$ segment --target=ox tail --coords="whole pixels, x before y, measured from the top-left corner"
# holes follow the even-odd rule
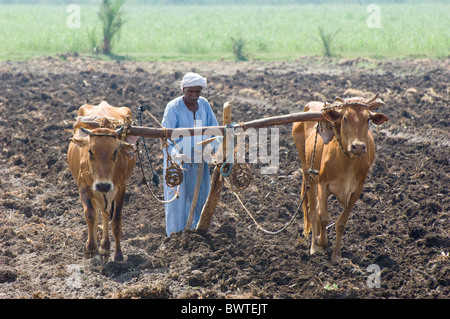
[[[307,239],[309,236],[309,235],[311,228],[311,223],[308,212],[308,196],[304,193],[306,193],[306,184],[304,180],[302,183],[301,199],[302,198],[304,198],[302,206],[304,215],[303,221],[304,219],[304,225],[303,234]]]

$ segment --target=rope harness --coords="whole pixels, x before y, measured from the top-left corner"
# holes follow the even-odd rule
[[[168,145],[168,134],[165,130],[165,137],[161,139],[161,149],[165,149],[167,154],[167,163],[168,167],[166,169],[165,181],[169,187],[177,188],[173,197],[167,201],[161,200],[157,197],[148,183],[146,178],[140,153],[139,148],[139,143],[137,144],[138,148],[138,159],[140,164],[141,172],[143,177],[143,181],[149,191],[152,195],[158,202],[163,204],[172,202],[179,197],[179,186],[183,180],[183,173],[181,167],[176,163],[173,160],[167,151]],[[143,142],[144,148],[152,173],[152,181],[155,186],[158,187],[160,182],[160,178],[154,170],[152,165],[146,143],[144,138],[140,138]],[[139,119],[141,127],[142,125],[142,112],[147,111],[154,121],[161,127],[163,127],[150,112],[143,106],[138,107],[139,115]]]
[[[220,172],[222,176],[226,177],[230,176],[232,169],[234,165],[234,161],[233,159],[234,151],[232,154],[231,152],[227,158],[226,158],[224,163],[221,165]],[[232,144],[234,147],[235,135],[234,128],[234,124],[226,124],[226,128],[224,133],[226,136],[226,130],[229,128],[233,129],[232,130],[231,139],[233,144]]]
[[[167,132],[165,129],[165,137],[161,139],[161,148],[166,150],[167,160],[167,164],[165,178],[166,184],[170,187],[175,187],[180,185],[183,181],[183,173],[182,169],[172,158],[168,151],[168,143]]]

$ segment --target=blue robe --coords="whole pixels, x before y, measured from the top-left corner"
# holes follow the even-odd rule
[[[179,148],[175,147],[173,143],[169,140],[169,145],[167,150],[172,157],[181,151],[190,157],[190,161],[183,164],[183,181],[179,189],[179,198],[169,203],[165,204],[166,230],[167,236],[174,232],[177,232],[185,228],[193,199],[195,187],[197,179],[197,172],[199,165],[204,165],[201,186],[194,214],[192,228],[196,228],[203,207],[209,194],[210,188],[210,181],[209,164],[202,159],[202,147],[196,144],[209,136],[198,136],[182,138],[171,137],[173,141],[177,144]],[[188,109],[183,100],[182,97],[178,97],[167,104],[161,125],[166,128],[200,127],[203,126],[218,126],[217,120],[207,100],[202,97],[198,99],[198,109],[195,114],[195,122],[193,113]],[[168,187],[164,181],[164,201],[172,199],[177,188]],[[164,157],[164,177],[167,165],[167,153],[163,149]]]

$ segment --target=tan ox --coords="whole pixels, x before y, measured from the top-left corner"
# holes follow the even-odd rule
[[[388,120],[387,116],[381,113],[373,113],[372,110],[384,104],[376,94],[372,99],[366,101],[361,98],[344,99],[336,98],[338,102],[329,107],[323,108],[324,103],[318,102],[311,102],[306,105],[304,111],[323,111],[323,116],[328,122],[320,124],[314,160],[314,169],[319,171],[318,175],[309,173],[313,154],[316,136],[316,122],[300,122],[294,123],[292,133],[301,161],[303,174],[302,197],[307,188],[306,182],[311,186],[303,203],[304,219],[304,234],[307,238],[312,228],[312,241],[310,254],[324,250],[328,243],[326,228],[330,222],[330,217],[327,207],[327,199],[331,194],[335,195],[343,209],[335,225],[337,235],[336,242],[332,255],[332,263],[339,263],[341,258],[341,241],[349,215],[362,190],[369,169],[374,159],[375,151],[374,140],[369,128],[369,122],[380,125]]]
[[[68,158],[69,168],[79,188],[80,197],[88,227],[88,237],[85,248],[85,255],[90,256],[98,253],[103,256],[108,256],[110,251],[110,242],[108,228],[108,222],[111,217],[111,226],[115,241],[115,249],[114,260],[124,260],[120,245],[121,231],[121,215],[125,196],[126,184],[132,173],[135,165],[135,146],[122,140],[123,126],[116,130],[109,128],[98,128],[91,130],[76,126],[74,134],[68,149]],[[124,107],[118,108],[110,106],[106,101],[96,106],[82,105],[78,111],[78,117],[96,117],[114,119],[120,122],[124,122],[128,116],[131,121],[132,116],[131,109]],[[99,211],[103,220],[103,235],[99,248],[97,241],[97,229],[99,221]]]

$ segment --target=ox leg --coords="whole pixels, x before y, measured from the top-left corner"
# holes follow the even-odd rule
[[[110,253],[110,248],[109,227],[109,213],[102,212],[103,228],[103,233],[102,238],[99,249],[99,254],[105,257],[109,255]]]
[[[306,188],[305,177],[303,177],[302,187],[301,192],[301,196],[300,198],[304,199],[303,204],[302,202],[303,218],[303,235],[307,238],[309,237],[309,233],[311,230],[311,224],[309,216],[308,203],[308,198],[307,193],[305,196]],[[301,234],[298,235],[297,245],[300,245],[303,241],[303,237],[302,239]],[[305,176],[304,172],[302,176]]]
[[[327,202],[329,195],[329,193],[326,186],[319,185],[318,198],[319,212],[318,210],[319,222],[319,232],[318,245],[324,248],[327,247],[328,243],[327,233],[326,228],[330,221],[330,217],[327,206]]]
[[[122,234],[121,215],[124,202],[125,194],[125,190],[123,191],[119,191],[114,201],[115,201],[114,214],[112,219],[111,226],[115,241],[115,246],[114,261],[120,261],[124,260],[121,248],[120,242]]]
[[[341,253],[342,239],[343,235],[346,225],[351,209],[347,208],[345,208],[342,212],[337,221],[335,226],[336,232],[336,243],[334,248],[332,254],[331,260],[333,264],[339,264],[341,260]]]
[[[80,193],[80,197],[84,211],[84,213],[88,228],[88,238],[86,242],[85,249],[85,257],[89,258],[96,254],[98,246],[97,239],[97,229],[99,220],[98,215],[97,209],[93,205],[90,194],[89,190],[85,186],[81,186],[79,191]]]
[[[350,213],[354,206],[361,193],[363,185],[364,180],[352,195],[348,204],[346,208],[344,208],[336,223],[335,227],[336,231],[336,243],[332,253],[332,257],[331,259],[333,264],[338,264],[341,260],[341,251],[342,239],[343,235]]]
[[[323,252],[323,248],[318,245],[317,238],[319,233],[318,212],[317,192],[317,188],[313,185],[308,192],[308,210],[309,218],[311,223],[312,235],[310,254],[312,255],[317,252]]]

